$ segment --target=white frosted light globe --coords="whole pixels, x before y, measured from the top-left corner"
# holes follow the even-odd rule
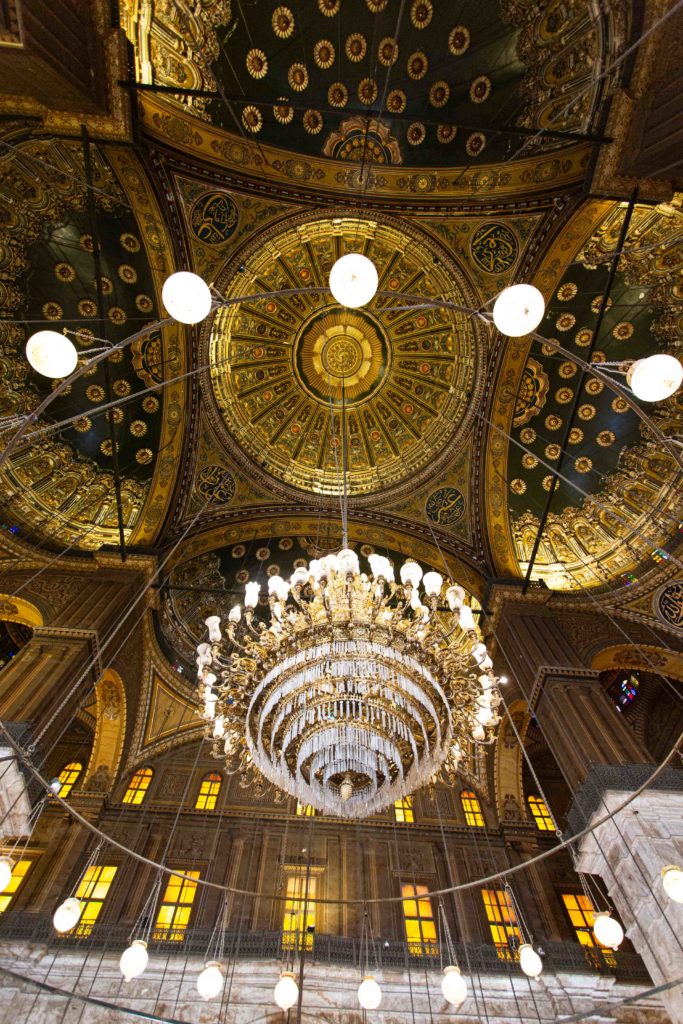
[[[665,892],[672,900],[679,903],[683,903],[683,871],[678,866],[670,865],[662,869],[662,881]]]
[[[53,916],[53,924],[56,931],[60,933],[65,933],[71,930],[79,922],[83,907],[82,903],[76,897],[69,897],[57,908]]]
[[[173,274],[165,281],[162,290],[162,298],[163,304],[170,316],[181,323],[190,324],[195,324],[206,318],[210,311],[212,302],[211,292],[207,284],[197,275],[190,272],[181,271]]]
[[[608,912],[602,912],[594,915],[593,930],[595,936],[599,943],[617,950],[622,942],[624,937],[624,933],[622,928],[618,921],[611,916]]]
[[[543,968],[543,964],[541,959],[530,943],[525,943],[519,946],[520,960],[520,967],[525,974],[530,977],[538,977],[542,972]]]
[[[127,982],[141,975],[147,967],[148,961],[147,943],[143,940],[134,940],[131,944],[122,954],[120,958],[119,964],[121,972]]]
[[[283,1011],[287,1011],[297,1002],[299,994],[299,989],[292,972],[284,972],[281,976],[274,990],[274,998],[276,1003]]]
[[[26,355],[29,363],[34,370],[44,376],[51,378],[64,378],[73,373],[78,363],[78,356],[75,346],[68,337],[55,331],[44,330],[37,332],[30,337],[26,346]]]
[[[442,993],[446,1001],[458,1007],[464,1002],[467,996],[467,985],[457,966],[450,965],[445,967],[441,985]]]
[[[504,289],[497,298],[494,304],[493,313],[494,324],[501,333],[509,337],[521,337],[535,330],[542,320],[545,310],[545,301],[540,291],[532,285],[524,284],[517,284]]]
[[[679,388],[683,380],[683,366],[679,360],[672,355],[661,353],[634,362],[629,369],[627,375],[627,381],[635,396],[643,401],[656,402],[664,400],[672,396]]]
[[[223,988],[224,982],[224,977],[219,961],[212,961],[207,963],[197,978],[197,989],[199,994],[205,1001],[214,998],[219,995]]]
[[[352,308],[358,308],[368,303],[374,296],[378,287],[378,276],[376,268],[370,259],[359,253],[349,253],[337,260],[331,270],[329,280],[330,289],[334,298],[340,305]]]
[[[2,856],[0,859],[0,892],[4,891],[10,882],[12,875],[13,862],[9,856]]]
[[[366,977],[359,986],[358,991],[358,996],[359,1002],[362,1008],[368,1010],[373,1010],[378,1008],[381,1002],[382,995],[380,985],[371,977]]]

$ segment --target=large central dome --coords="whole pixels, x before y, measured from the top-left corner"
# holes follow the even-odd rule
[[[387,492],[410,480],[411,488],[440,461],[452,457],[468,428],[476,383],[476,343],[472,318],[452,310],[415,307],[398,296],[402,293],[431,299],[441,296],[469,308],[476,302],[458,268],[428,237],[388,218],[365,220],[348,217],[302,218],[271,230],[258,246],[240,253],[217,282],[224,296],[246,300],[217,311],[208,343],[214,422],[234,456],[281,491],[294,489],[336,496],[341,489],[340,458],[342,404],[346,410],[349,491],[350,497]],[[256,299],[249,296],[298,288],[325,288],[334,261],[349,251],[361,251],[375,262],[379,275],[379,292],[367,307],[348,311],[323,291]]]

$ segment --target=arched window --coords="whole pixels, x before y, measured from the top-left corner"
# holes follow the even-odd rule
[[[479,800],[474,792],[465,790],[460,794],[466,822],[469,826],[476,827],[484,827],[484,819]]]
[[[64,766],[58,777],[61,786],[58,794],[61,798],[65,798],[70,792],[74,786],[80,775],[83,767],[81,763],[77,762],[71,762]]]
[[[202,780],[195,804],[195,809],[204,810],[213,810],[215,809],[222,782],[222,776],[217,773],[208,773]]]
[[[555,831],[555,826],[551,815],[544,801],[539,796],[529,796],[528,802],[537,827],[541,831]]]
[[[297,801],[296,810],[297,816],[311,817],[315,816],[315,810],[313,806],[300,803],[301,802]]]
[[[142,768],[135,772],[130,781],[126,792],[123,798],[123,803],[137,805],[141,804],[144,799],[153,775],[153,770],[150,768]]]

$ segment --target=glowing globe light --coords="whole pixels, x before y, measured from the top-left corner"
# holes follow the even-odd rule
[[[181,271],[173,274],[165,281],[162,291],[162,301],[169,315],[179,322],[187,324],[195,324],[206,318],[211,309],[212,299],[210,290],[206,283],[197,274]]]
[[[467,996],[467,985],[457,966],[450,965],[445,967],[441,985],[442,993],[446,1001],[458,1007],[464,1002]]]
[[[78,363],[78,357],[75,347],[69,338],[55,331],[43,330],[32,335],[29,339],[26,346],[26,355],[29,363],[34,370],[44,376],[51,378],[64,378],[73,373]]]
[[[611,947],[612,949],[617,950],[624,939],[624,933],[620,924],[611,916],[609,912],[602,912],[594,915],[593,928],[594,935],[600,944]]]
[[[2,856],[0,859],[0,892],[4,891],[10,882],[12,875],[13,862],[9,856]]]
[[[683,903],[683,871],[678,866],[670,865],[662,869],[662,881],[664,889],[668,896],[677,903]]]
[[[147,967],[148,961],[147,943],[143,940],[133,940],[130,946],[122,953],[119,963],[120,969],[127,983],[142,974]]]
[[[519,947],[520,961],[520,966],[523,972],[529,977],[535,978],[541,974],[543,969],[543,964],[541,959],[534,949],[532,945],[528,943],[524,943]]]
[[[56,931],[60,933],[65,933],[71,930],[79,921],[83,908],[81,901],[74,897],[69,897],[57,908],[53,916],[53,924]]]
[[[662,401],[672,396],[679,388],[683,380],[683,366],[677,358],[668,354],[660,353],[634,362],[630,367],[627,374],[627,381],[635,396],[643,401],[654,402]]]
[[[299,989],[292,972],[283,972],[274,990],[274,998],[276,1003],[283,1011],[287,1011],[297,1002],[299,994]]]
[[[358,997],[361,1007],[366,1010],[373,1010],[378,1008],[381,1002],[382,995],[380,986],[373,977],[367,976],[360,984],[358,990]]]
[[[50,791],[53,795],[58,796],[61,790],[62,784],[59,778],[55,777],[50,781],[49,786]]]
[[[521,337],[535,330],[542,320],[545,310],[545,301],[540,291],[532,285],[524,284],[517,284],[504,289],[496,299],[493,310],[493,316],[494,324],[501,333],[509,337]]]
[[[368,303],[374,296],[378,287],[378,276],[376,268],[370,259],[359,253],[349,253],[336,261],[331,270],[329,280],[330,289],[334,298],[340,305],[350,308],[358,308]]]
[[[200,996],[205,1000],[209,1000],[219,995],[223,988],[224,982],[224,976],[221,968],[221,964],[217,961],[210,961],[205,966],[197,978],[197,989]]]

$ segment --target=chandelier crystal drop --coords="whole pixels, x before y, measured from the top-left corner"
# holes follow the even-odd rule
[[[255,614],[261,587],[256,581],[247,582],[243,610],[238,604],[229,611],[223,632],[214,614],[206,622],[212,641],[197,647],[198,701],[217,758],[225,758],[228,772],[239,771],[244,787],[266,780],[276,788],[319,811],[345,818],[361,818],[379,812],[440,776],[453,782],[461,759],[469,752],[472,741],[492,741],[499,718],[500,693],[490,658],[464,598],[464,590],[435,572],[426,573],[410,558],[401,568],[397,583],[391,561],[377,553],[369,555],[371,573],[362,572],[356,552],[348,548],[296,568],[288,583],[278,575],[268,579],[269,623]]]
[[[356,308],[366,305],[374,296],[378,287],[378,274],[374,264],[368,257],[356,252],[344,255],[335,262],[330,272],[329,283],[333,297],[340,305],[350,308]]]

